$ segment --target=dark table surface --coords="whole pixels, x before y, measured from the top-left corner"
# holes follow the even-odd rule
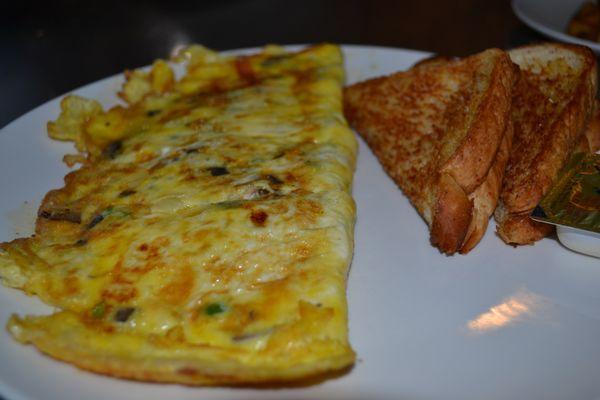
[[[419,49],[449,55],[466,55],[491,47],[507,48],[533,41],[545,40],[516,20],[507,0],[410,1],[308,0],[291,2],[274,0],[148,1],[144,3],[124,0],[97,2],[58,0],[49,2],[11,1],[0,14],[0,88],[0,127],[48,100],[81,86],[129,68],[145,65],[160,57],[168,56],[174,47],[192,43],[200,43],[219,50],[263,45],[267,43],[294,43],[329,42],[379,45]]]
[[[71,0],[57,0],[50,2],[11,1],[0,14],[0,47],[2,54],[0,67],[0,127],[44,102],[80,86],[131,68],[149,64],[155,59],[168,56],[175,46],[197,43],[219,50],[262,45],[268,43],[308,43],[325,41],[400,47],[425,50],[450,55],[466,55],[491,47],[505,48],[542,38],[521,24],[513,14],[508,0],[411,1],[307,0],[294,2],[273,0],[149,1],[145,2],[121,1],[86,2]]]

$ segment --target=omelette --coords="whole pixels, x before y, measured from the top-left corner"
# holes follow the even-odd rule
[[[355,206],[350,195],[357,145],[342,113],[343,60],[339,47],[324,43],[295,53],[270,45],[257,54],[229,57],[195,45],[185,50],[177,61],[186,64],[186,72],[178,79],[167,61],[156,61],[151,68],[127,72],[120,96],[125,102],[105,111],[97,101],[70,95],[61,100],[61,114],[47,126],[53,139],[73,141],[79,154],[65,156],[66,163],[82,165],[65,177],[65,187],[48,192],[40,206],[34,236],[0,244],[0,278],[4,285],[21,290],[56,308],[52,315],[11,317],[6,328],[20,343],[31,344],[44,353],[90,371],[130,379],[205,385],[293,381],[344,369],[354,362],[355,355],[348,341],[346,281],[353,250]]]

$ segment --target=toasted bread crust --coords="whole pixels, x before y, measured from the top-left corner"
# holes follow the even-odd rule
[[[600,101],[595,99],[595,104],[594,111],[591,118],[589,123],[585,131],[585,138],[587,141],[588,147],[590,152],[594,153],[600,150]]]
[[[411,68],[413,69],[418,68],[423,68],[437,66],[446,64],[449,62],[456,61],[458,58],[442,55],[433,55],[433,56],[423,59],[414,64]]]
[[[494,212],[496,207],[501,189],[502,180],[512,145],[513,131],[512,121],[509,122],[492,166],[489,171],[487,176],[483,183],[469,196],[473,203],[473,214],[466,236],[460,249],[460,254],[466,254],[477,245],[485,233],[488,225],[489,219]]]
[[[593,152],[591,147],[592,145],[589,141],[586,135],[581,135],[574,149],[573,148],[573,153],[580,152]]]
[[[473,203],[461,187],[450,175],[441,173],[438,187],[437,204],[431,228],[431,242],[443,252],[447,254],[452,254],[458,251],[466,235],[472,219]]]
[[[592,112],[597,83],[596,60],[590,49],[579,46],[552,43],[522,47],[511,51],[510,55],[517,64],[521,63],[521,78],[517,86],[513,100],[513,116],[515,131],[513,147],[504,178],[500,205],[495,213],[498,234],[505,242],[513,244],[528,244],[539,240],[553,231],[552,227],[530,220],[529,214],[547,191],[555,178],[581,140]],[[555,91],[553,98],[542,90],[542,84]],[[569,67],[559,65],[552,67],[550,62],[563,63]]]
[[[519,245],[532,244],[542,239],[552,233],[555,229],[553,225],[534,221],[529,216],[529,212],[520,214],[514,214],[508,213],[504,205],[500,203],[495,211],[494,216],[497,222],[497,232],[500,238],[507,244]]]
[[[461,144],[454,154],[441,168],[442,172],[450,174],[466,193],[472,193],[483,181],[487,175],[506,129],[511,103],[512,88],[515,81],[515,72],[513,64],[504,51],[496,50],[496,59],[490,77],[489,85],[481,102],[471,125]]]

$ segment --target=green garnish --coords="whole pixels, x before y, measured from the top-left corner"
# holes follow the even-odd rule
[[[224,209],[228,209],[237,208],[243,205],[245,203],[244,202],[239,200],[236,200],[232,201],[225,201],[213,204],[217,207]]]
[[[94,318],[99,319],[103,317],[105,315],[106,311],[106,306],[104,302],[100,302],[93,307],[91,311],[91,316]]]
[[[121,207],[117,208],[112,206],[109,206],[103,211],[99,214],[95,215],[91,220],[86,226],[88,230],[92,229],[106,218],[110,216],[121,218],[127,217],[131,215],[131,211],[127,208],[123,208]]]
[[[273,55],[261,62],[261,66],[267,68],[283,63],[291,58],[291,55],[287,54],[280,54],[278,55]]]
[[[130,210],[126,208],[122,208],[111,206],[107,207],[102,213],[104,217],[110,216],[121,217],[126,217],[131,215],[131,211]]]
[[[226,310],[225,306],[220,303],[211,303],[206,306],[204,310],[205,314],[210,316],[222,313],[226,311]]]

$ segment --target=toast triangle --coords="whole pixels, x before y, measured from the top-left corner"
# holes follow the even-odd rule
[[[496,159],[503,140],[506,155],[510,140],[503,139],[509,127],[512,89],[518,73],[504,50],[491,49],[464,59],[422,64],[410,70],[362,82],[346,88],[344,99],[346,116],[351,125],[362,135],[387,172],[404,192],[429,226],[431,242],[446,254],[470,251],[481,238],[496,204],[497,195],[489,195],[490,184],[498,193],[503,171],[503,158]]]
[[[546,43],[521,47],[508,51],[512,61],[519,66],[521,73],[513,95],[512,117],[514,126],[514,136],[512,149],[505,174],[499,205],[495,213],[498,234],[508,244],[531,244],[554,231],[552,226],[530,220],[529,215],[542,198],[575,149],[589,141],[587,148],[595,146],[596,132],[593,126],[588,130],[586,139],[586,129],[593,114],[597,83],[596,58],[590,49],[580,46],[552,43]]]

